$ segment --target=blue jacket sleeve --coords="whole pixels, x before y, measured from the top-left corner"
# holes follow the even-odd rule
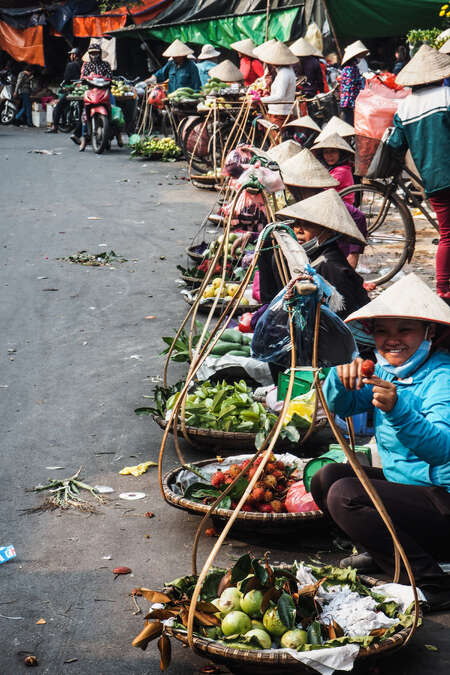
[[[167,62],[166,64],[154,73],[154,75],[158,83],[159,83],[163,82],[168,79],[168,71],[170,67],[171,62]]]
[[[372,387],[366,384],[361,390],[348,391],[344,388],[337,374],[336,368],[332,368],[323,386],[323,391],[328,405],[331,411],[342,417],[347,417],[367,411],[372,408]]]
[[[400,442],[433,468],[450,462],[450,387],[441,385],[431,389],[422,404],[420,412],[412,407],[404,397],[398,399],[396,404],[390,412],[384,414],[391,423]]]

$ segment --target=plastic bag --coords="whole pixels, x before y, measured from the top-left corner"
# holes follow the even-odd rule
[[[271,193],[283,190],[285,188],[279,172],[277,171],[272,171],[271,169],[261,166],[258,161],[243,172],[237,181],[237,188],[248,185],[259,186],[266,191]]]
[[[304,420],[304,427],[309,427],[312,422],[316,403],[316,393],[315,389],[312,389],[308,392],[291,399],[285,418],[284,425],[289,425],[294,415],[297,415]],[[297,424],[293,425],[297,427]]]
[[[238,178],[248,166],[253,155],[247,146],[239,145],[237,147],[229,152],[225,159],[224,166],[222,170],[222,175]]]
[[[311,494],[307,493],[303,481],[297,481],[290,486],[286,496],[285,505],[288,512],[294,513],[312,511],[318,511],[319,507],[315,503]]]
[[[117,106],[112,105],[111,108],[111,120],[112,122],[116,127],[123,128],[125,124],[125,121],[123,112],[121,108]]]
[[[336,299],[339,295],[314,269],[307,265],[304,270],[313,277],[313,282],[317,287],[317,291],[309,295],[301,295],[294,293],[293,299],[288,301],[292,308],[297,366],[310,366],[312,362],[314,337],[314,328],[317,303],[322,299],[318,348],[318,365],[323,368],[351,362],[358,354],[353,336],[349,328],[325,303],[331,304],[338,311]],[[251,348],[252,356],[261,360],[278,364],[286,368],[290,366],[290,354],[292,347],[289,326],[288,306],[285,300],[286,286],[277,294],[259,320],[255,328]]]
[[[366,175],[368,168],[386,129],[393,124],[393,119],[399,104],[411,91],[404,89],[396,91],[381,83],[376,77],[367,82],[366,86],[359,94],[355,102],[355,123],[356,145],[355,174],[360,175]]]

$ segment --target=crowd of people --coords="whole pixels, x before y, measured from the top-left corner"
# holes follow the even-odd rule
[[[325,396],[332,411],[344,417],[371,410],[382,468],[367,471],[389,512],[417,579],[431,609],[450,609],[450,578],[437,563],[450,560],[450,357],[449,353],[450,305],[450,90],[445,81],[450,77],[450,48],[439,51],[424,45],[410,60],[404,46],[397,47],[394,69],[397,85],[413,89],[398,107],[389,146],[402,154],[409,148],[439,222],[440,238],[436,261],[437,294],[433,292],[416,275],[408,276],[370,300],[371,286],[364,283],[356,268],[366,243],[367,223],[351,192],[343,200],[337,192],[354,184],[352,144],[355,102],[370,69],[368,48],[359,40],[346,47],[340,65],[334,51],[324,58],[320,50],[302,37],[289,46],[274,39],[256,47],[248,37],[231,45],[239,60],[240,80],[248,89],[263,77],[267,91],[260,99],[267,107],[267,120],[279,129],[290,129],[292,142],[302,144],[303,150],[279,163],[283,181],[292,198],[276,215],[278,220],[287,221],[315,270],[340,293],[341,305],[336,311],[340,319],[362,326],[358,357],[333,369],[325,382]],[[363,571],[376,569],[393,574],[392,542],[368,496],[348,465],[330,464],[314,476],[311,493],[322,510],[364,552],[346,561]],[[231,71],[232,64],[223,66],[222,49],[204,44],[195,62],[193,50],[177,39],[163,52],[167,62],[148,79],[149,84],[168,82],[168,93],[187,86],[197,92],[214,73]],[[333,118],[324,130],[306,114],[294,120],[293,105],[298,90],[308,99],[339,84],[340,118]],[[255,326],[283,287],[273,250],[263,250],[259,264],[259,291],[263,310],[255,319]],[[76,50],[71,50],[64,78],[74,81],[93,72],[111,78],[111,67],[101,59],[99,46],[89,48],[89,60],[82,65]],[[29,124],[32,71],[24,67],[17,78],[15,93],[22,102],[16,120],[23,116]],[[368,355],[376,360],[375,374],[367,378],[362,372],[362,359]],[[270,364],[274,380],[284,367],[276,362]],[[80,130],[80,150],[86,146],[86,126]],[[241,233],[241,242],[249,241],[249,233]],[[56,105],[54,123],[56,129],[59,111]]]

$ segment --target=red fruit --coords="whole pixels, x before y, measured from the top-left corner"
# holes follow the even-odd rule
[[[207,528],[205,531],[205,535],[209,537],[217,536],[217,534],[216,530],[212,527],[211,528]]]
[[[265,489],[262,487],[255,487],[251,493],[251,499],[255,502],[259,502],[263,501],[265,494]]]
[[[242,507],[242,509],[241,510],[245,512],[249,512],[253,511],[253,509],[251,505],[247,503],[245,503]]]
[[[224,483],[226,484],[224,485],[229,485],[233,482],[233,478],[231,477],[226,477]]]
[[[273,500],[270,502],[270,506],[272,507],[273,512],[277,513],[281,513],[282,509],[282,505],[281,501],[277,500]]]
[[[211,484],[215,487],[220,487],[223,482],[224,482],[225,478],[225,477],[222,471],[219,470],[211,476]]]
[[[272,474],[276,479],[280,479],[284,477],[284,475],[282,471],[278,469],[275,469],[272,473]]]
[[[275,489],[276,489],[276,492],[280,492],[278,493],[284,492],[286,488],[282,485],[277,485]]]
[[[267,504],[261,504],[258,506],[258,510],[263,513],[269,513],[273,512],[273,510],[271,504],[265,503]]]
[[[247,467],[250,463],[251,460],[246,460],[241,463],[241,469],[243,469]]]
[[[234,509],[236,508],[237,504],[237,502],[236,501],[232,501],[231,504],[231,508]]]
[[[241,472],[241,468],[238,464],[234,464],[229,467],[228,472],[231,477],[234,478]]]
[[[273,463],[269,462],[266,466],[266,470],[268,474],[272,474],[275,469],[275,465]]]
[[[276,464],[276,468],[280,470],[284,470],[285,466],[284,462],[280,461],[277,461]]]
[[[249,479],[252,479],[257,469],[257,467],[253,466],[253,467],[249,469],[248,474]]]
[[[273,497],[273,492],[270,490],[266,490],[264,494],[264,501],[267,503],[272,501]]]
[[[361,367],[361,372],[364,378],[370,378],[373,376],[375,369],[375,365],[373,361],[369,359],[367,359],[362,362]]]

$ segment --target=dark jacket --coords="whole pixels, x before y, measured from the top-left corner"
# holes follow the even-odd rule
[[[76,58],[76,60],[67,62],[65,69],[63,77],[64,81],[75,81],[80,79],[81,70],[82,64],[80,60]]]
[[[334,286],[344,299],[344,309],[338,313],[339,317],[344,318],[369,302],[369,297],[363,286],[363,279],[349,264],[345,256],[339,248],[336,240],[331,242],[326,242],[315,250],[312,254],[308,253],[312,265],[319,274],[327,281]],[[260,291],[262,303],[269,303],[283,287],[278,271],[272,249],[269,247],[261,252],[258,265],[260,273]]]
[[[316,56],[300,57],[301,73],[306,76],[307,80],[302,86],[302,94],[309,98],[314,97],[319,92],[324,92],[324,86],[323,75],[319,60]]]

